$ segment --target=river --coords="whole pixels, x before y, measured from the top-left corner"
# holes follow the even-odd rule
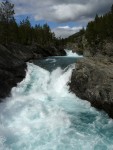
[[[98,112],[95,108],[91,107],[89,102],[80,99],[70,92],[68,84],[70,81],[72,71],[75,67],[75,63],[77,59],[80,59],[77,54],[73,54],[71,51],[67,51],[67,56],[61,57],[49,57],[43,60],[35,60],[34,63],[27,63],[27,72],[26,77],[17,87],[13,88],[11,93],[11,97],[7,98],[4,102],[0,104],[0,150],[113,150],[113,120],[108,117],[104,112]]]

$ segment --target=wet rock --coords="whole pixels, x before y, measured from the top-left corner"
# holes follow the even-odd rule
[[[22,60],[21,60],[16,57],[5,47],[1,45],[0,46],[0,98],[3,98],[9,95],[12,87],[16,86],[18,82],[20,82],[25,76],[26,63]]]
[[[11,88],[17,85],[18,82],[22,81],[26,74],[26,66],[27,68],[26,62],[27,62],[34,59],[39,59],[44,57],[51,56],[66,55],[65,51],[61,48],[58,48],[58,49],[53,46],[50,46],[46,47],[36,44],[30,46],[26,46],[14,43],[11,43],[6,46],[0,45],[0,100],[10,95]]]
[[[108,113],[110,117],[112,117],[113,119],[113,63],[111,62],[111,58],[103,56],[103,57],[100,56],[99,58],[97,57],[84,58],[78,61],[75,68],[77,69],[73,70],[72,77],[71,76],[70,90],[76,94],[76,95],[82,99],[88,100],[91,104],[93,106],[99,109],[101,109]],[[107,58],[105,59],[102,58]]]

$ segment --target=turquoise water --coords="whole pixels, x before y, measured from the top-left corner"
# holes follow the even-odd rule
[[[69,92],[68,82],[69,83],[73,68],[75,68],[75,64],[72,64],[79,58],[73,57],[52,57],[45,60],[35,61],[35,64],[29,63],[28,64],[27,74],[25,79],[15,88],[12,89],[12,95],[9,99],[8,97],[5,102],[0,104],[0,150],[113,150],[113,123],[112,119],[109,119],[107,115],[103,112],[99,112],[95,109],[91,107],[89,102],[77,98],[74,94]]]

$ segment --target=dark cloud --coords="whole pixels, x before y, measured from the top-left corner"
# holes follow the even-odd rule
[[[56,22],[60,23],[72,21],[82,23],[86,23],[90,20],[94,18],[96,14],[102,15],[108,11],[113,3],[113,0],[11,0],[11,2],[15,4],[16,15],[29,15],[33,17],[36,21],[39,20],[43,20]],[[73,30],[72,28],[60,28],[58,27],[52,30],[56,33],[56,36],[59,36],[66,37],[71,34],[75,33],[77,30],[78,29]],[[3,0],[0,0],[1,1]]]
[[[74,3],[79,4],[85,4],[89,2],[91,0],[56,0],[56,2],[55,0],[56,4],[76,4]]]
[[[101,14],[102,14],[109,10],[111,5],[113,4],[113,0],[21,0],[15,1],[17,0],[12,0],[13,3],[15,3],[16,9],[17,14],[20,15],[30,14],[31,15],[37,20],[44,19],[50,21],[62,22],[71,21],[80,21],[94,17],[96,13]]]
[[[11,0],[15,5],[17,14],[20,15],[20,14],[23,15],[27,14],[34,15],[32,16],[36,19],[42,19],[55,21],[59,22],[74,21],[78,21],[80,17],[80,21],[83,18],[88,18],[95,17],[93,16],[97,13],[102,14],[109,10],[110,6],[113,4],[113,0]],[[1,1],[3,0],[0,0]]]

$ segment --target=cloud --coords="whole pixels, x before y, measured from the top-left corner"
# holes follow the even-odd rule
[[[94,17],[96,13],[101,14],[102,14],[109,10],[112,4],[113,4],[113,0],[21,0],[15,1],[17,0],[10,0],[15,4],[15,8],[17,15],[28,15],[32,16],[35,20],[43,20],[61,22],[59,23],[70,21],[84,21]]]
[[[107,12],[110,8],[113,3],[113,0],[10,0],[11,2],[15,4],[15,8],[16,16],[27,15],[28,17],[29,15],[32,20],[37,21],[44,20],[48,22],[49,21],[58,23],[58,25],[60,27],[57,27],[51,30],[56,33],[54,34],[58,37],[67,37],[72,34],[76,33],[78,31],[82,28],[82,24],[87,24],[88,21],[92,20],[95,16],[97,14],[101,15]],[[68,22],[74,22],[77,24],[81,24],[81,26],[77,27],[61,26],[59,24],[65,23],[65,24],[69,25]],[[2,0],[0,0],[0,1],[4,1]]]
[[[51,30],[55,33],[56,37],[66,38],[67,37],[73,34],[78,32],[81,28],[82,30],[82,26],[76,27],[72,27],[72,28],[68,26],[60,26]]]
[[[27,15],[31,17],[29,18],[36,20],[34,21],[38,21],[42,20],[56,22],[60,24],[62,23],[75,22],[79,24],[87,24],[87,22],[94,18],[96,14],[102,15],[108,11],[113,3],[113,0],[11,0],[11,2],[15,4],[15,11],[17,16],[23,15]],[[72,28],[68,26],[65,26],[61,27],[57,27],[51,30],[54,31],[57,37],[61,36],[62,37],[66,37],[74,33],[75,33],[81,29],[81,27],[74,27]],[[4,0],[0,0],[0,2],[2,1]]]

